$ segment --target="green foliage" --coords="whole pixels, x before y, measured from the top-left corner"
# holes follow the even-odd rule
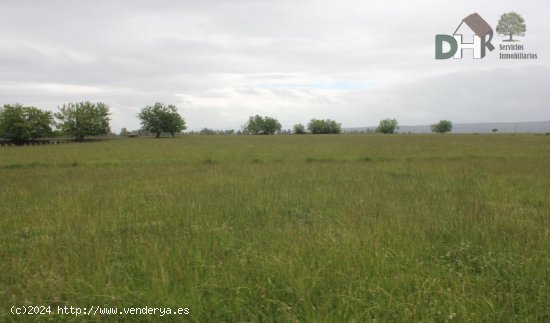
[[[387,119],[381,120],[378,127],[376,128],[376,132],[387,134],[392,134],[397,132],[399,128],[397,119],[391,119]]]
[[[20,104],[8,104],[0,108],[0,138],[9,139],[17,143],[22,143],[26,141],[43,137],[50,135],[53,132],[51,127],[53,122],[52,115],[50,112],[41,110],[34,107],[25,107]]]
[[[524,36],[526,31],[526,25],[524,20],[522,16],[515,12],[508,13],[502,14],[497,26],[496,31],[501,35],[507,35],[510,37],[508,41],[513,41],[513,36],[515,35],[520,36]]]
[[[61,131],[69,135],[75,136],[76,139],[80,141],[84,140],[85,136],[95,136],[109,133],[110,131],[109,119],[110,112],[109,106],[101,102],[93,103],[86,101],[84,102],[68,103],[59,108],[59,112],[55,113],[55,117],[58,119],[57,126]]]
[[[199,131],[191,131],[187,133],[190,135],[235,135],[235,131],[233,129],[223,130],[217,130],[208,128],[204,128]]]
[[[294,124],[293,130],[294,134],[305,134],[306,132],[305,128],[303,124],[296,124],[295,126]]]
[[[132,133],[128,131],[127,128],[122,128],[119,134],[119,136],[124,137],[126,137],[130,135]]]
[[[243,131],[252,134],[274,134],[278,131],[280,131],[282,127],[278,120],[274,118],[270,117],[264,117],[257,115],[251,116],[247,122],[243,127]]]
[[[180,133],[187,128],[184,119],[179,114],[176,107],[173,105],[166,105],[158,102],[153,105],[144,107],[138,115],[143,129],[155,133],[157,138],[161,135],[162,132],[169,133],[174,137],[176,133]]]
[[[216,131],[212,129],[206,128],[202,128],[204,129],[200,130],[199,134],[202,135],[216,135]]]
[[[444,133],[451,132],[453,127],[453,125],[451,121],[447,120],[442,120],[437,123],[432,125],[431,126],[431,131],[435,133],[435,132],[440,133]]]
[[[341,124],[329,119],[321,120],[323,119],[311,119],[311,120],[308,124],[308,130],[313,134],[337,134],[341,133]]]

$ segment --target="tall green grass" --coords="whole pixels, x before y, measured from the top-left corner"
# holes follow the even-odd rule
[[[190,315],[163,317],[169,321],[306,321],[310,322],[373,321],[494,321],[527,322],[550,321],[550,137],[525,135],[350,135],[320,136],[280,136],[188,137],[173,139],[126,139],[95,143],[0,148],[0,321],[36,321],[70,319],[77,321],[127,320],[158,321],[159,316],[14,316],[9,312],[12,305],[139,307],[189,307]]]

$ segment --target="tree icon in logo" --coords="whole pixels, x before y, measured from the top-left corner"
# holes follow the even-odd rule
[[[520,36],[524,36],[526,31],[526,26],[525,21],[522,16],[515,12],[508,13],[504,13],[501,17],[495,30],[501,35],[506,35],[510,37],[509,40],[503,40],[509,42],[518,41],[513,39],[514,35]]]

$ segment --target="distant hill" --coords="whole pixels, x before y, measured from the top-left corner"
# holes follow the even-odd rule
[[[453,133],[491,133],[493,129],[498,129],[498,133],[543,133],[550,132],[550,121],[538,121],[536,122],[513,122],[473,123],[462,123],[453,124]],[[399,126],[399,133],[405,133],[409,132],[414,133],[431,133],[430,125],[415,125],[411,126],[407,125]],[[343,132],[366,131],[374,131],[377,126],[371,126],[367,127],[345,128],[344,127]]]

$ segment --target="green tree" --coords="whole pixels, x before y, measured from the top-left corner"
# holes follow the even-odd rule
[[[264,120],[262,116],[257,115],[255,116],[250,116],[248,120],[243,126],[243,132],[253,134],[259,134],[262,132]]]
[[[68,103],[59,108],[59,112],[55,113],[55,117],[58,119],[57,126],[63,133],[74,136],[79,141],[83,141],[86,136],[95,136],[109,133],[110,129],[109,120],[110,110],[109,106],[101,102],[93,103],[86,101],[84,102]]]
[[[391,134],[396,133],[399,128],[397,119],[391,119],[387,119],[381,120],[378,127],[376,128],[376,132],[387,134]]]
[[[304,134],[306,133],[305,128],[303,124],[296,124],[295,126],[294,124],[293,130],[294,134]]]
[[[138,117],[141,121],[142,129],[155,133],[157,138],[159,138],[162,132],[169,133],[174,137],[176,133],[181,133],[183,130],[187,129],[185,121],[179,114],[176,107],[173,105],[166,105],[158,102],[153,105],[145,106],[138,115]]]
[[[204,129],[200,130],[199,134],[202,135],[215,135],[218,133],[215,130],[207,128],[202,128]]]
[[[264,117],[257,115],[249,117],[247,123],[243,127],[244,131],[251,134],[274,134],[278,131],[280,131],[282,127],[278,120],[274,118],[270,117]]]
[[[511,12],[507,13],[504,13],[501,17],[495,30],[501,35],[508,35],[510,38],[506,41],[513,41],[513,36],[515,35],[520,36],[524,36],[526,31],[526,25],[524,20],[522,16],[515,12]]]
[[[308,124],[308,129],[311,133],[316,134],[336,134],[341,133],[341,124],[329,119],[321,120],[323,119],[311,119],[311,120]]]
[[[444,133],[451,132],[453,127],[453,125],[451,121],[447,120],[442,120],[437,123],[432,125],[431,126],[431,131],[435,133],[435,132],[440,133]]]
[[[52,133],[52,127],[53,120],[51,112],[41,110],[34,107],[25,107],[20,104],[15,104],[11,105],[7,104],[0,108],[0,138],[9,139],[17,143],[22,143],[26,141],[47,136]]]
[[[126,137],[130,135],[131,133],[126,129],[128,128],[123,127],[125,128],[122,128],[119,134],[119,136],[124,137]]]

